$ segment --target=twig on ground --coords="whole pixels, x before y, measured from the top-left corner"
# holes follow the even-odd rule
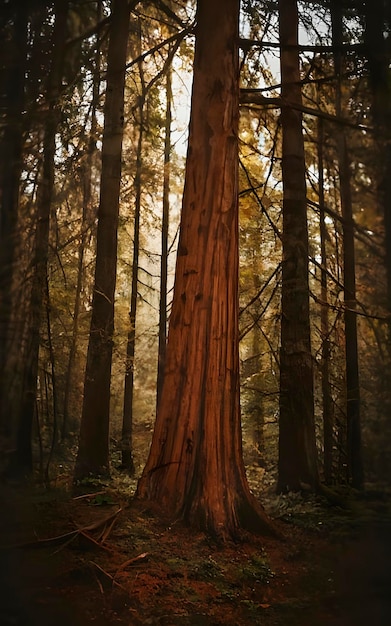
[[[92,497],[106,493],[105,489],[100,491],[92,493],[84,494],[77,496],[73,497],[72,500],[78,500],[87,498]]]

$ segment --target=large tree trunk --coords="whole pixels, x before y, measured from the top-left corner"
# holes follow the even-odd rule
[[[239,399],[238,304],[238,46],[239,0],[198,0],[197,29],[189,142],[173,304],[170,320],[164,380],[149,457],[137,489],[137,496],[159,503],[170,515],[222,537],[235,535],[241,527],[261,532],[272,528],[262,508],[249,491],[243,464]]]
[[[306,195],[304,144],[300,109],[302,102],[300,81],[298,45],[298,17],[296,0],[279,0],[279,11],[281,55],[282,108],[281,113],[282,137],[283,213],[282,313],[281,318],[280,396],[278,491],[300,490],[304,485],[316,489],[319,479],[318,475],[314,420],[313,374],[311,348],[309,308],[307,203]],[[291,109],[290,104],[297,106]]]
[[[387,290],[387,306],[391,313],[391,175],[391,100],[390,53],[389,38],[385,36],[386,30],[386,16],[384,0],[373,0],[365,2],[365,40],[367,53],[370,85],[372,92],[372,112],[377,138],[378,154],[381,176],[379,186],[384,214]],[[389,352],[391,356],[391,319],[389,325]]]
[[[7,429],[8,416],[6,412],[5,396],[7,395],[5,378],[9,337],[12,319],[12,287],[16,245],[20,179],[22,163],[23,129],[22,115],[24,106],[25,77],[27,49],[27,7],[23,5],[15,9],[12,21],[8,28],[11,32],[7,32],[7,25],[2,28],[0,35],[3,40],[0,60],[1,70],[1,97],[5,114],[4,125],[0,132],[0,295],[0,429]]]
[[[46,291],[50,214],[54,188],[55,166],[55,141],[59,118],[59,98],[61,90],[62,71],[66,36],[66,22],[68,10],[68,2],[64,0],[57,0],[55,7],[56,13],[53,35],[53,51],[52,62],[48,79],[47,95],[48,107],[44,125],[42,170],[37,193],[37,208],[34,257],[32,264],[32,280],[30,300],[29,323],[25,361],[24,366],[21,404],[17,430],[16,448],[10,468],[12,472],[21,473],[31,472],[33,468],[32,447],[32,430],[36,407],[38,367],[42,314]]]
[[[79,479],[92,475],[107,474],[109,470],[109,423],[112,344],[114,325],[114,297],[116,281],[117,251],[117,230],[118,226],[123,126],[124,91],[130,11],[130,6],[123,0],[113,0],[112,5],[111,28],[108,54],[106,84],[106,96],[104,110],[104,130],[102,146],[102,163],[100,197],[98,217],[96,263],[91,322],[84,387],[84,393],[79,446],[75,470],[75,479]]]
[[[390,39],[391,19],[391,5],[389,0],[374,0],[365,2],[365,17],[366,23],[365,36],[369,73],[369,82],[372,93],[372,114],[375,131],[376,162],[378,174],[377,192],[380,206],[383,214],[386,280],[386,305],[388,310],[387,337],[386,341],[388,361],[382,377],[383,387],[380,388],[382,414],[385,418],[384,426],[380,426],[383,432],[383,441],[391,439],[391,393],[390,386],[391,364],[391,73],[390,69],[391,57]]]
[[[342,217],[343,239],[343,269],[344,303],[345,345],[346,373],[346,405],[347,427],[347,462],[348,478],[354,488],[363,488],[363,473],[361,443],[360,394],[358,351],[356,302],[355,255],[354,226],[350,179],[350,165],[345,132],[344,128],[339,128],[336,142],[338,166],[340,183],[340,200]],[[336,91],[336,117],[342,117],[342,98],[341,79],[343,71],[343,58],[340,51],[343,41],[343,19],[341,6],[339,2],[333,0],[331,5],[332,11],[332,37],[334,49],[334,63],[337,80]]]

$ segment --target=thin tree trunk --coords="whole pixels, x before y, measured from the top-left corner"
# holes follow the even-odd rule
[[[116,279],[117,253],[117,231],[118,227],[123,127],[124,91],[130,11],[130,5],[122,0],[112,0],[111,29],[107,63],[106,96],[104,110],[104,130],[102,146],[102,164],[100,198],[98,217],[96,262],[90,333],[84,387],[84,393],[79,445],[74,478],[78,480],[90,475],[109,474],[109,428],[110,390],[114,320],[114,298]]]
[[[63,409],[63,419],[60,439],[64,440],[69,435],[69,425],[70,402],[73,380],[74,366],[76,358],[79,333],[79,320],[83,282],[84,260],[85,250],[88,239],[91,235],[90,230],[92,223],[92,178],[93,160],[96,148],[97,119],[96,114],[100,93],[100,46],[98,41],[95,58],[95,72],[92,96],[91,125],[87,148],[87,158],[82,167],[83,202],[82,217],[80,229],[80,241],[78,249],[77,274],[77,280],[73,313],[72,334],[66,373]],[[102,19],[102,4],[100,0],[97,7],[97,24]]]
[[[249,411],[253,426],[254,456],[254,463],[260,466],[264,463],[264,414],[263,399],[260,387],[261,383],[261,353],[262,349],[261,344],[261,333],[259,319],[255,321],[252,331],[252,366],[250,371],[251,375],[251,388],[248,392],[249,396]],[[261,287],[261,282],[259,272],[257,272],[256,262],[258,255],[258,251],[254,250],[253,255],[253,268],[252,268],[254,292],[259,294]]]
[[[54,186],[55,165],[54,165],[56,133],[59,121],[59,98],[61,85],[64,48],[66,37],[66,22],[68,10],[68,1],[58,0],[55,7],[56,11],[55,24],[53,34],[53,55],[47,92],[48,110],[44,127],[42,171],[37,193],[37,220],[35,238],[35,248],[32,266],[32,281],[30,301],[30,316],[21,403],[17,434],[16,449],[12,463],[11,471],[25,473],[31,472],[33,468],[32,447],[32,430],[36,406],[37,381],[42,311],[46,288],[50,215]]]
[[[157,394],[156,406],[158,406],[162,390],[164,374],[166,354],[167,334],[167,291],[168,269],[168,244],[170,203],[169,199],[170,189],[170,167],[171,153],[172,93],[172,79],[171,70],[169,68],[166,79],[166,106],[165,129],[164,162],[163,195],[162,227],[161,242],[160,294],[159,307],[158,355]]]
[[[52,396],[52,436],[45,472],[45,479],[48,484],[50,480],[50,467],[56,447],[58,443],[58,427],[59,423],[58,406],[58,400],[55,357],[52,336],[50,313],[51,308],[50,303],[50,293],[49,282],[46,276],[46,295],[45,299],[46,303],[46,314],[47,338],[49,354]]]
[[[197,25],[190,130],[172,312],[170,318],[164,379],[150,453],[137,489],[137,495],[158,503],[171,517],[178,518],[221,537],[235,536],[240,528],[270,532],[272,527],[261,506],[250,493],[243,464],[239,396],[238,298],[238,48],[239,0],[199,0],[197,8]]]
[[[316,489],[319,482],[314,420],[313,373],[311,348],[309,305],[308,238],[304,145],[300,108],[302,102],[300,82],[298,43],[298,16],[296,0],[279,0],[279,13],[281,56],[282,108],[281,113],[282,135],[282,170],[284,195],[283,202],[283,240],[281,337],[279,451],[277,491],[301,490],[304,486]],[[297,109],[291,108],[289,104],[296,105]]]
[[[344,312],[345,334],[346,368],[346,384],[347,404],[346,408],[347,422],[347,446],[349,479],[355,488],[363,488],[363,475],[361,441],[360,393],[359,372],[357,328],[355,268],[354,226],[351,201],[349,159],[345,135],[339,142],[338,156],[341,192],[341,205],[343,220],[343,256],[344,278]]]
[[[347,459],[349,480],[354,488],[363,488],[363,473],[361,443],[360,392],[357,331],[355,261],[354,226],[350,179],[350,165],[345,130],[342,126],[338,131],[336,140],[338,165],[340,182],[340,199],[342,216],[343,240],[343,269],[344,303],[345,345],[346,371],[346,389],[347,403],[346,407],[347,425]],[[337,77],[336,94],[336,117],[342,117],[341,77],[343,70],[343,60],[341,52],[336,51],[341,48],[343,40],[343,29],[342,10],[339,2],[332,1],[332,31],[333,45],[335,49],[334,56],[335,72]]]
[[[69,436],[70,422],[70,401],[73,382],[74,367],[76,358],[79,335],[79,319],[81,303],[81,295],[83,283],[84,261],[84,256],[87,239],[88,217],[90,213],[91,205],[91,159],[88,159],[83,172],[83,205],[81,225],[80,240],[78,248],[77,273],[77,280],[75,292],[75,299],[72,320],[72,333],[65,380],[63,407],[63,418],[61,428],[61,440],[63,441]]]
[[[259,383],[261,376],[261,357],[260,359],[261,344],[260,340],[261,336],[260,330],[258,326],[258,321],[253,328],[253,340],[252,345],[254,357],[254,361],[253,366],[255,375],[252,379],[252,385],[256,385],[250,392],[250,415],[253,422],[254,459],[253,462],[260,466],[264,466],[264,449],[265,445],[264,440],[264,411],[262,394],[259,387]]]
[[[320,313],[321,317],[321,337],[322,341],[321,364],[321,379],[323,410],[323,455],[324,479],[327,484],[331,484],[333,479],[333,465],[334,421],[333,402],[330,381],[330,337],[329,318],[328,297],[327,274],[327,257],[326,242],[329,237],[325,220],[324,174],[323,153],[323,143],[324,139],[323,122],[319,117],[318,124],[318,165],[319,187],[320,229],[321,263],[321,309]]]
[[[126,469],[132,476],[135,471],[133,456],[133,407],[134,385],[134,366],[136,335],[137,301],[138,295],[139,260],[140,230],[140,223],[142,188],[142,155],[145,120],[144,116],[145,84],[142,64],[142,60],[139,65],[142,92],[139,109],[140,116],[139,121],[139,130],[136,161],[136,169],[134,182],[135,194],[135,202],[133,240],[132,278],[129,317],[129,329],[127,341],[127,349],[125,375],[122,433],[121,445],[122,451],[122,468]]]

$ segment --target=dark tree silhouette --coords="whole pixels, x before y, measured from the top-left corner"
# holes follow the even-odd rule
[[[104,130],[102,146],[102,165],[99,209],[98,216],[96,262],[90,333],[87,357],[79,447],[75,469],[75,479],[80,479],[91,474],[107,474],[109,470],[109,425],[112,342],[114,326],[114,298],[116,279],[117,253],[117,239],[123,130],[124,87],[130,13],[130,5],[122,0],[113,0],[110,28],[110,37],[107,62],[106,87],[106,96],[104,108]]]
[[[282,138],[283,216],[282,308],[281,317],[279,453],[277,491],[301,490],[304,485],[314,489],[319,481],[317,465],[314,418],[313,371],[311,347],[309,306],[308,239],[304,144],[301,111],[302,101],[299,65],[298,36],[298,13],[296,0],[279,0],[279,21],[281,52],[282,107],[281,112]]]

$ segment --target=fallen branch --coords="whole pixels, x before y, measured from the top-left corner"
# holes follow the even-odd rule
[[[126,592],[127,590],[119,583],[115,580],[115,577],[105,570],[95,562],[94,561],[90,561],[90,563],[96,567],[104,576],[110,580],[112,584],[117,586]],[[97,579],[100,588],[103,595],[103,588],[98,578]]]
[[[43,539],[39,539],[21,544],[17,544],[12,546],[1,546],[0,549],[21,548],[45,547],[52,545],[58,545],[67,539],[66,543],[81,535],[100,547],[104,547],[102,544],[108,537],[118,516],[123,510],[122,506],[116,511],[107,516],[88,525],[58,536]],[[102,528],[96,539],[90,535],[92,532],[97,531]]]
[[[92,497],[106,493],[105,489],[101,491],[95,492],[87,494],[83,494],[78,496],[73,497],[73,500],[78,500],[87,498]]]
[[[116,571],[115,577],[119,572],[120,572],[130,565],[131,565],[140,560],[142,560],[146,558],[147,557],[149,553],[145,552],[146,553],[141,553],[141,554],[126,561],[120,565]]]

